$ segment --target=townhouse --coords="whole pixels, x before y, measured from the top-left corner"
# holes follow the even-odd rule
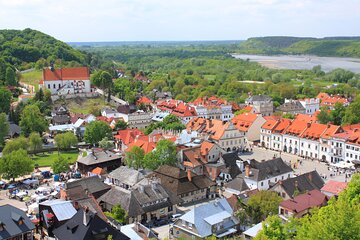
[[[331,110],[333,110],[336,103],[340,103],[345,107],[349,105],[350,103],[347,98],[343,97],[339,95],[334,95],[336,96],[331,95],[331,96],[326,93],[320,93],[315,97],[320,100],[320,106],[328,107]]]
[[[232,122],[225,122],[220,120],[212,119],[205,119],[197,117],[189,122],[186,126],[186,131],[194,131],[198,132],[200,138],[211,141],[213,141],[219,145],[223,149],[228,152],[233,151],[239,150],[244,148],[246,142],[244,136],[245,138],[245,133],[239,131]]]
[[[214,96],[210,97],[207,97],[199,98],[190,103],[189,104],[195,107],[197,115],[202,118],[209,119],[216,119],[224,121],[228,121],[234,116],[232,110],[233,109],[233,105],[227,102],[226,100],[218,98]]]
[[[245,104],[253,106],[251,112],[254,113],[258,113],[262,115],[263,116],[269,116],[273,114],[274,110],[273,102],[271,97],[264,95],[254,95],[245,100]]]
[[[313,115],[314,113],[320,109],[320,99],[316,98],[307,98],[303,99],[299,99],[299,101],[305,109],[305,114]]]
[[[268,119],[262,126],[260,132],[260,142],[261,146],[272,149],[272,150],[281,151],[283,150],[283,134],[284,130],[288,128],[291,123],[290,119],[281,118],[283,119]]]

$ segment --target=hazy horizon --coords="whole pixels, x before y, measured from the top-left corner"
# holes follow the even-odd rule
[[[357,25],[360,20],[358,12],[360,8],[360,1],[354,0],[302,0],[225,0],[220,2],[216,0],[189,0],[177,1],[155,0],[106,0],[102,1],[90,0],[79,0],[75,1],[67,0],[58,1],[50,0],[0,0],[0,29],[19,29],[32,28],[43,32],[65,42],[97,42],[170,41],[202,41],[245,40],[251,37],[274,36],[313,37],[319,38],[333,36],[360,36],[360,30]]]

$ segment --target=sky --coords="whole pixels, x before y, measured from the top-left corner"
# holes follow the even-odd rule
[[[171,41],[194,40],[243,40],[250,37],[271,36],[300,36],[313,37],[336,36],[360,36],[360,0],[0,0],[0,29],[19,29],[32,28],[46,33],[66,42],[117,41]]]

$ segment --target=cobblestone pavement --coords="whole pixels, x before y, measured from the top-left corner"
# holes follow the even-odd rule
[[[294,168],[295,174],[301,174],[315,170],[322,176],[326,177],[325,181],[332,180],[340,181],[344,182],[350,180],[345,178],[345,173],[336,173],[332,171],[326,163],[320,162],[316,160],[303,159],[298,156],[286,153],[280,153],[276,151],[266,149],[258,147],[254,147],[253,152],[242,154],[239,157],[245,160],[254,159],[258,161],[271,159],[275,156],[276,157],[280,157],[286,162],[290,164],[295,163],[297,159],[302,160],[302,164],[299,164],[297,169]],[[329,177],[331,173],[333,176]]]

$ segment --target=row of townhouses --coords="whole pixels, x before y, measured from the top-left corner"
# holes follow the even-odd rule
[[[316,117],[308,115],[300,114],[295,117],[295,120],[269,118],[262,126],[260,132],[260,142],[261,146],[278,151],[290,153],[303,157],[307,157],[333,163],[341,161],[351,162],[353,160],[360,160],[360,136],[359,129],[360,125],[343,126],[343,127],[330,124],[321,124],[316,122]]]

